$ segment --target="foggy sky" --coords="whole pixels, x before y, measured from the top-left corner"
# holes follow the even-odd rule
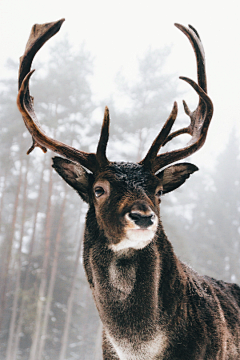
[[[239,2],[231,0],[223,3],[216,1],[167,1],[147,0],[142,1],[130,0],[113,1],[108,0],[70,1],[44,0],[36,2],[28,0],[0,0],[0,78],[7,76],[4,66],[8,57],[17,61],[23,53],[33,23],[42,23],[67,18],[61,30],[41,51],[37,56],[39,60],[44,61],[49,48],[57,41],[62,39],[68,34],[70,40],[77,48],[83,41],[94,58],[95,72],[93,78],[93,90],[96,98],[101,99],[115,92],[114,79],[117,72],[121,69],[128,80],[132,80],[136,74],[137,59],[150,47],[155,48],[166,46],[172,46],[172,52],[165,72],[196,79],[196,68],[194,55],[188,40],[173,24],[177,22],[186,25],[190,22],[198,31],[205,47],[208,82],[208,91],[213,101],[215,110],[206,145],[201,151],[194,156],[197,162],[201,165],[208,162],[221,151],[233,126],[240,130],[239,108],[240,54]],[[184,99],[190,104],[197,103],[197,98],[192,89],[186,84],[179,80],[179,89],[185,92]],[[180,98],[171,101],[177,100],[181,109],[180,116],[184,116]],[[166,119],[160,119],[160,124]]]

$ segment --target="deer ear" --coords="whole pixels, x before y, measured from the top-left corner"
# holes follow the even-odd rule
[[[53,160],[53,164],[52,166],[57,172],[70,186],[74,188],[85,202],[89,203],[89,186],[91,182],[91,179],[92,175],[87,172],[81,165],[63,158],[59,157],[55,157],[51,160]]]
[[[189,163],[181,163],[170,166],[157,174],[156,176],[161,180],[162,180],[163,188],[163,194],[170,192],[181,186],[190,176],[193,173],[199,169],[194,165]]]

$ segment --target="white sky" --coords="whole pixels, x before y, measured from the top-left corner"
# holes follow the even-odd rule
[[[216,155],[225,139],[234,124],[240,130],[239,102],[240,98],[240,33],[239,16],[240,2],[231,0],[223,2],[208,0],[195,1],[181,0],[168,1],[154,0],[70,0],[66,1],[58,0],[0,0],[0,79],[4,76],[4,65],[8,57],[18,60],[19,56],[23,53],[31,28],[33,24],[54,21],[64,17],[66,20],[58,34],[50,40],[47,46],[53,44],[55,40],[59,40],[67,33],[72,43],[77,46],[84,41],[87,48],[95,58],[94,90],[98,98],[103,98],[110,94],[114,91],[114,78],[117,71],[123,69],[125,76],[130,80],[134,75],[138,57],[142,55],[149,47],[158,48],[167,45],[173,46],[167,69],[168,72],[196,79],[196,69],[193,51],[187,39],[173,24],[177,22],[185,25],[192,24],[200,34],[205,49],[208,81],[208,91],[213,101],[215,110],[206,145],[195,157],[199,163],[208,162]],[[188,85],[182,82],[179,89],[186,91],[185,100],[189,103],[197,98]],[[37,58],[43,61],[46,54],[47,48],[40,51]],[[181,108],[181,99],[177,99]]]

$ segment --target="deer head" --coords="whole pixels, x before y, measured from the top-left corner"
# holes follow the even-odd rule
[[[201,148],[205,141],[209,124],[213,113],[213,105],[207,93],[204,53],[199,35],[193,27],[187,28],[179,24],[175,24],[188,38],[194,50],[197,61],[198,84],[186,77],[180,77],[192,86],[199,96],[199,102],[196,110],[191,112],[185,102],[183,102],[185,111],[190,118],[189,126],[171,134],[171,130],[177,116],[177,105],[175,101],[171,114],[153,143],[144,159],[138,163],[120,163],[109,161],[106,155],[106,149],[109,136],[109,111],[106,106],[100,137],[97,148],[96,153],[87,153],[74,148],[49,137],[44,133],[37,121],[33,106],[33,100],[29,93],[29,81],[32,74],[31,63],[36,53],[49,38],[59,31],[64,19],[55,22],[41,25],[34,25],[27,44],[25,52],[20,61],[19,80],[19,91],[17,99],[17,104],[26,126],[33,138],[33,143],[28,154],[37,146],[45,152],[49,149],[62,156],[53,158],[53,167],[67,183],[75,189],[85,202],[89,203],[92,221],[97,221],[97,226],[100,232],[104,233],[108,247],[114,251],[118,251],[131,248],[140,249],[149,244],[161,227],[159,212],[159,206],[161,195],[169,192],[182,185],[191,174],[198,170],[196,166],[188,163],[180,163],[169,166],[171,164],[187,157]],[[184,133],[191,135],[191,141],[183,148],[158,154],[160,149],[169,141]]]

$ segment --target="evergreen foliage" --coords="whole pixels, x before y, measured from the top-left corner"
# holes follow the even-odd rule
[[[13,69],[14,79],[1,81],[0,126],[1,151],[0,158],[0,264],[1,275],[0,298],[1,303],[0,320],[0,360],[80,359],[84,360],[99,359],[99,348],[100,324],[79,256],[86,208],[79,198],[51,169],[51,153],[43,155],[38,148],[28,157],[24,154],[32,142],[16,107],[17,81],[17,65],[10,61],[7,65]],[[219,158],[217,166],[212,172],[200,171],[191,178],[187,184],[173,194],[164,196],[161,208],[162,220],[169,238],[173,243],[177,254],[192,265],[198,272],[229,281],[240,282],[240,224],[239,220],[240,202],[240,171],[239,140],[233,132],[226,148]],[[52,47],[49,62],[44,67],[44,72],[34,73],[30,91],[35,98],[35,109],[43,128],[49,135],[84,151],[95,151],[100,128],[100,119],[94,119],[92,114],[99,105],[93,102],[90,80],[93,70],[93,61],[83,46],[76,52],[66,38]],[[170,49],[150,50],[139,61],[138,81],[129,85],[120,74],[117,80],[122,101],[127,102],[126,110],[119,110],[120,100],[116,101],[114,97],[105,103],[109,106],[112,120],[109,147],[110,159],[136,161],[143,157],[149,145],[168,116],[177,93],[176,85],[171,76],[164,75],[164,65]],[[45,317],[47,306],[50,312]],[[44,330],[44,316],[46,325]]]

